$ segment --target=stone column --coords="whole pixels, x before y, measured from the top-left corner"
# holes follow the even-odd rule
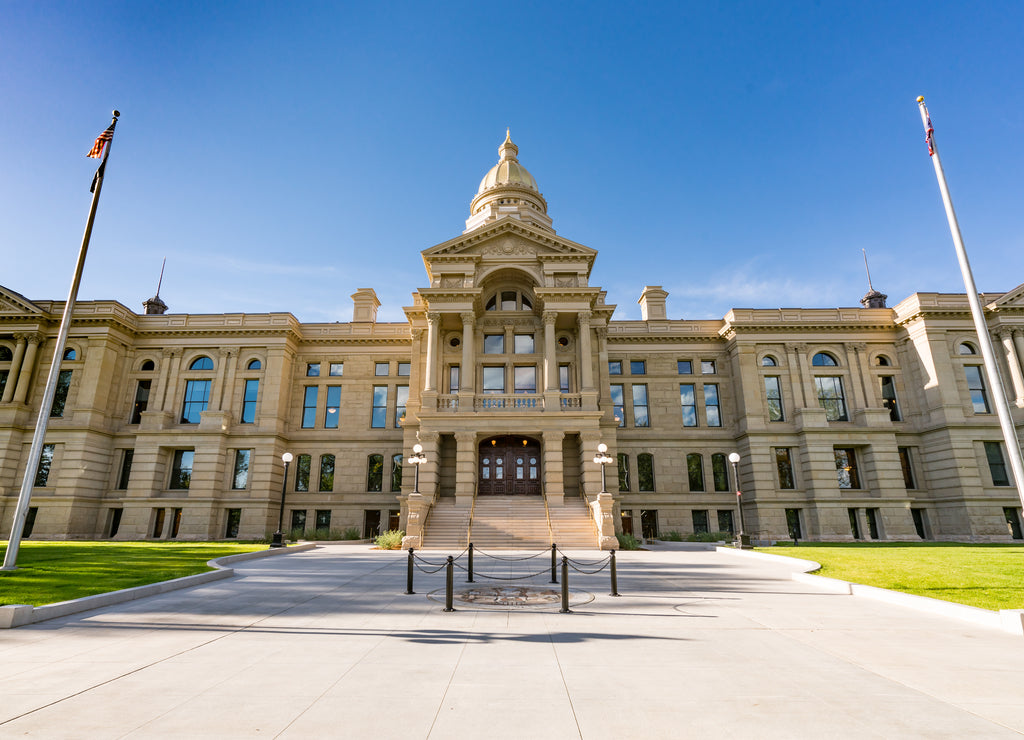
[[[436,369],[437,363],[437,351],[439,324],[441,313],[432,311],[426,314],[428,324],[426,358],[426,375],[425,379],[424,390],[430,392],[436,391],[437,387],[436,379],[437,375]]]
[[[18,377],[22,364],[27,342],[27,335],[23,334],[16,334],[15,338],[17,341],[9,373],[8,380],[3,393],[2,400],[3,403],[10,403],[13,399]]]
[[[219,411],[224,410],[225,386],[226,380],[229,376],[227,372],[228,366],[235,354],[232,350],[224,348],[218,348],[219,361],[217,365],[216,375],[214,385],[215,386],[213,403],[211,403],[211,410],[215,410]]]
[[[163,411],[165,407],[165,398],[170,376],[170,366],[176,353],[173,349],[165,349],[162,350],[162,359],[156,388],[152,390],[151,398],[152,400],[152,410],[157,411]]]
[[[471,506],[476,493],[477,469],[477,434],[473,432],[460,432],[455,434],[456,444],[456,480],[455,493],[457,506]]]
[[[561,507],[564,502],[563,457],[563,449],[562,445],[565,434],[562,430],[543,431],[543,445],[544,445],[542,474],[544,495],[549,506]]]
[[[848,416],[852,420],[854,416],[854,411],[868,407],[868,398],[864,383],[864,374],[860,372],[860,357],[866,350],[866,344],[860,343],[846,343],[847,362],[849,373],[850,387],[853,403],[848,405]]]
[[[1022,376],[1021,367],[1015,350],[1013,332],[1010,328],[1002,328],[997,332],[1002,345],[1006,360],[1010,373],[1015,394],[1015,404],[1019,407],[1024,405],[1024,376]]]
[[[14,392],[13,401],[18,404],[25,404],[34,367],[35,358],[39,347],[43,341],[43,336],[39,333],[26,334],[27,347],[24,358],[17,380],[17,385]],[[8,383],[12,382],[10,377]]]
[[[1019,366],[1024,362],[1024,330],[1018,329],[1013,329],[1012,334],[1013,341]],[[1019,403],[1018,405],[1024,405]]]
[[[581,376],[582,391],[594,391],[592,346],[590,325],[591,311],[580,311],[577,316],[579,335]]]
[[[806,344],[786,344],[785,349],[789,355],[791,394],[794,406],[798,408],[804,408],[808,407],[806,371]]]
[[[462,339],[462,357],[460,371],[459,388],[460,396],[465,393],[464,397],[471,400],[474,390],[475,370],[474,366],[475,362],[475,314],[471,311],[459,313],[463,324]]]
[[[542,316],[544,327],[544,390],[558,392],[558,371],[556,353],[555,323],[557,318],[557,311],[545,311]]]

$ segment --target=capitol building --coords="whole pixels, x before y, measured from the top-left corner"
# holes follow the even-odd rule
[[[989,385],[965,294],[918,292],[889,307],[885,294],[872,290],[857,305],[843,308],[733,309],[717,320],[690,320],[667,315],[665,289],[649,284],[638,296],[641,320],[617,320],[602,288],[589,282],[598,252],[556,233],[545,197],[508,136],[471,202],[463,232],[421,252],[427,273],[399,323],[377,322],[379,302],[372,287],[353,293],[351,322],[302,323],[289,313],[197,315],[174,313],[155,295],[140,314],[111,299],[76,303],[25,529],[31,538],[206,539],[265,537],[276,529],[284,490],[284,531],[307,535],[348,530],[366,538],[386,529],[403,529],[406,546],[455,548],[471,540],[482,547],[616,547],[617,532],[643,537],[739,529],[759,539],[1008,541],[1022,538],[1021,504],[1013,483]],[[10,286],[0,290],[0,536],[10,531],[64,303],[25,297]],[[985,312],[1015,423],[1024,426],[1024,290],[1024,284],[1004,293],[985,293]],[[607,445],[607,465],[596,463],[599,445]],[[409,464],[417,443],[426,462]]]

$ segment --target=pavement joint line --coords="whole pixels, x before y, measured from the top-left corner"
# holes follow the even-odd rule
[[[566,696],[577,732],[580,740],[582,740],[583,735],[573,698],[566,680],[562,664],[558,653],[557,646],[552,638],[550,627],[547,631],[549,641],[556,664],[558,666],[559,674]]]
[[[424,739],[429,740],[434,731],[438,720],[444,707],[446,698],[450,690],[456,674],[462,662],[466,648],[469,643],[469,638],[467,634],[463,638],[461,647],[458,658],[453,666],[445,686],[445,689],[440,699],[429,728]],[[477,613],[473,620],[474,622],[481,617]],[[437,609],[432,607],[429,613],[434,613]]]

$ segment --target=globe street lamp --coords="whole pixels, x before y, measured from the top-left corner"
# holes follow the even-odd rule
[[[613,460],[611,456],[607,454],[607,445],[603,443],[599,443],[598,448],[598,452],[593,459],[593,461],[601,466],[601,484],[602,482],[601,493],[603,494],[607,493],[606,488],[606,475],[605,466],[613,462]]]
[[[270,548],[277,548],[284,547],[282,528],[283,522],[283,517],[286,494],[286,489],[288,477],[288,467],[294,456],[289,452],[285,452],[281,458],[284,464],[284,474],[283,478],[279,514],[278,530],[274,533],[272,542]]]
[[[743,549],[744,539],[744,534],[743,515],[741,503],[742,503],[742,496],[737,469],[737,465],[741,458],[738,453],[733,452],[727,457],[732,465],[733,473],[736,489],[736,501],[739,525],[738,540],[740,549]]]
[[[420,466],[427,462],[427,458],[423,453],[423,448],[421,444],[418,443],[413,446],[413,454],[409,459],[409,463],[414,465],[414,489],[413,493],[419,494],[419,490],[418,486],[419,482],[419,476]]]

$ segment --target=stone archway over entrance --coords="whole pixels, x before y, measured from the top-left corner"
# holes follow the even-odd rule
[[[483,440],[479,446],[478,495],[541,495],[540,441],[529,437],[518,435],[502,435]]]

